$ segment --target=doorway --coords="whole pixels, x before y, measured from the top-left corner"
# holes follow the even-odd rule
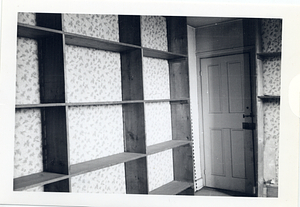
[[[254,195],[255,179],[254,167],[253,130],[254,130],[252,110],[250,70],[249,53],[237,54],[206,58],[200,58],[200,75],[202,99],[201,109],[202,113],[203,133],[204,171],[204,182],[207,187],[222,189],[240,192],[250,195]]]

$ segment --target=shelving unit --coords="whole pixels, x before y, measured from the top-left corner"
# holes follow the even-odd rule
[[[38,186],[44,186],[44,192],[71,192],[70,178],[122,163],[125,167],[126,193],[131,194],[193,194],[193,165],[190,115],[187,52],[187,30],[186,17],[167,17],[168,51],[157,50],[143,47],[141,43],[141,25],[139,16],[118,16],[119,24],[119,42],[62,31],[62,14],[36,14],[36,26],[18,23],[18,37],[35,39],[38,43],[40,103],[32,103],[16,104],[16,111],[26,109],[36,109],[41,111],[43,171],[14,179],[14,190],[23,190]],[[121,72],[122,100],[111,101],[75,102],[67,101],[66,70],[66,45],[78,46],[88,48],[119,53],[121,60]],[[70,164],[70,139],[68,111],[70,107],[85,106],[110,106],[117,105],[122,106],[124,143],[124,152],[75,164]],[[170,99],[163,99],[145,100],[143,92],[143,56],[168,60],[170,85]],[[172,140],[146,147],[145,114],[145,104],[162,102],[170,103],[171,110]],[[173,159],[173,167],[174,181],[150,192],[147,170],[147,157],[153,154],[166,151],[172,149]]]
[[[278,197],[278,185],[274,184],[270,185],[265,183],[270,182],[270,180],[266,180],[265,175],[267,171],[270,171],[266,165],[267,159],[265,151],[264,152],[265,148],[272,150],[274,154],[276,154],[274,146],[264,147],[267,145],[266,130],[264,129],[268,123],[266,123],[266,116],[268,116],[265,111],[268,104],[280,104],[280,88],[275,90],[271,90],[271,95],[264,91],[264,82],[267,82],[264,79],[264,61],[274,61],[274,57],[280,60],[281,56],[281,35],[276,36],[276,43],[271,41],[275,41],[271,36],[267,43],[262,36],[262,19],[257,20],[256,31],[256,58],[257,80],[257,128],[258,144],[257,142],[258,150],[258,156],[257,160],[258,166],[257,165],[258,171],[258,195],[266,197]],[[281,32],[281,28],[274,28],[276,31],[272,34]],[[271,191],[267,190],[272,187]],[[276,84],[280,86],[280,82]],[[266,30],[266,33],[271,31]],[[279,133],[277,138],[279,140]],[[274,156],[272,160],[276,159]],[[269,44],[268,48],[265,47]],[[275,46],[275,49],[271,48]],[[276,68],[271,68],[274,70]],[[267,193],[272,192],[271,194]]]

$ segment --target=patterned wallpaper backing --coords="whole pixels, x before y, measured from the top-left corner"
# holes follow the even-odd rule
[[[264,90],[264,94],[267,95],[280,95],[281,83],[281,63],[280,58],[276,57],[274,58],[269,58],[263,61],[263,78],[264,82],[263,84]]]
[[[168,51],[167,32],[167,26],[166,19],[165,17],[153,16],[141,16],[141,28],[142,46],[145,47],[164,51]]]
[[[36,17],[35,13],[31,13],[25,12],[27,13],[23,12],[19,12],[18,15],[18,22],[20,23],[32,25],[36,25]]]
[[[85,174],[77,176],[71,178],[71,191],[77,193],[95,193],[118,194],[125,194],[126,192],[125,179],[125,175],[124,164],[122,163],[123,164],[114,165],[114,166],[102,169]]]
[[[168,61],[154,58],[148,58],[144,57],[143,60],[143,74],[144,92],[144,96],[145,100],[158,99],[168,99],[170,98],[169,77],[169,70]]]
[[[35,104],[40,103],[39,82],[38,60],[37,41],[32,39],[22,38],[17,38],[17,55],[16,88],[16,104]]]
[[[110,155],[119,153],[124,152],[123,135],[122,105],[110,105],[108,106],[97,106],[75,107],[70,107],[68,111],[69,127],[69,132],[70,160],[70,164],[74,164]]]
[[[145,106],[145,114],[146,136],[146,145],[149,146],[155,144],[161,143],[167,141],[172,140],[171,116],[171,114],[170,103],[166,102],[161,102],[159,103],[146,103]]]
[[[265,161],[264,159],[265,165],[265,170],[264,175],[265,181],[268,181],[274,179],[274,183],[278,183],[279,155],[279,138],[280,116],[280,104],[278,100],[274,100],[271,102],[266,102],[264,105],[264,123],[265,145]]]
[[[121,77],[120,54],[118,53],[108,52],[100,50],[90,49],[81,47],[71,46],[66,46],[66,61],[67,93],[67,98],[68,102],[87,102],[110,101],[122,101],[121,82]]]
[[[262,39],[262,51],[265,52],[281,52],[282,42],[282,24],[281,20],[275,19],[262,19],[261,29]]]
[[[272,181],[276,184],[278,184],[279,154],[279,137],[280,115],[280,101],[276,100],[272,100],[272,102],[264,102],[264,134],[265,138],[264,165],[264,177],[265,181]],[[262,22],[262,52],[281,52],[282,42],[281,44],[282,34],[282,25],[280,20],[270,19],[263,19]],[[281,73],[281,58],[267,58],[263,62],[264,95],[280,95]]]
[[[34,173],[42,172],[43,168],[42,159],[42,142],[41,119],[41,113],[39,109],[17,109],[15,116],[15,147],[14,154],[15,152],[14,159],[14,176],[15,178],[27,175]]]
[[[109,15],[87,14],[63,14],[63,30],[67,32],[79,34],[94,37],[100,38],[113,41],[119,41],[118,15]]]

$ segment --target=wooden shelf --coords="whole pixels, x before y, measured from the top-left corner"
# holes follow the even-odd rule
[[[114,52],[123,52],[136,49],[141,49],[141,47],[124,43],[113,41],[106,40],[93,37],[69,33],[65,33],[65,41],[67,45],[71,45],[96,49]]]
[[[176,195],[185,190],[193,186],[193,183],[184,182],[176,181],[171,181],[171,182],[158,188],[154,190],[149,192],[149,194],[156,195]]]
[[[170,149],[186,145],[191,144],[191,141],[179,140],[172,140],[168,141],[161,143],[149,146],[148,148],[147,146],[147,155],[149,155],[164,151]]]
[[[263,95],[265,96],[258,96],[259,99],[264,100],[277,99],[279,100],[280,98],[280,96],[276,96],[270,95],[271,96],[267,95]]]
[[[41,172],[42,173],[37,173],[26,176],[21,177],[17,178],[14,179],[14,190],[19,190],[17,191],[28,189],[34,187],[40,186],[51,183],[55,182],[68,178],[68,175],[58,174],[57,173]]]
[[[123,152],[125,153],[121,153],[101,158],[76,164],[70,166],[70,177],[90,172],[108,167],[122,163],[138,159],[146,156],[145,154],[133,153]]]
[[[171,60],[182,59],[187,58],[187,55],[183,55],[170,52],[163,51],[147,48],[143,48],[143,55],[144,57],[148,57],[162,59]]]
[[[30,104],[18,104],[14,107],[17,109],[34,108],[58,107],[59,106],[92,106],[111,105],[121,105],[126,104],[145,103],[152,103],[169,102],[173,104],[178,104],[176,103],[185,104],[189,103],[189,99],[187,98],[185,99],[163,99],[143,100],[138,100],[118,101],[114,101],[94,102],[86,102],[66,103],[50,103]]]
[[[62,31],[52,29],[36,26],[34,26],[22,24],[19,23],[17,29],[17,33],[18,37],[22,37],[36,39],[52,36],[57,35],[62,35]]]
[[[281,57],[281,52],[273,52],[269,53],[263,52],[261,53],[257,53],[257,58],[261,60],[265,59],[266,58],[277,57]]]
[[[17,109],[33,108],[42,108],[51,107],[64,106],[67,104],[65,103],[46,103],[42,104],[18,104],[14,107]]]

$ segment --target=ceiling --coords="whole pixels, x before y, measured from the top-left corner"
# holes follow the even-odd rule
[[[187,24],[195,28],[204,26],[213,24],[228,21],[233,20],[236,18],[231,18],[215,17],[187,17]]]

